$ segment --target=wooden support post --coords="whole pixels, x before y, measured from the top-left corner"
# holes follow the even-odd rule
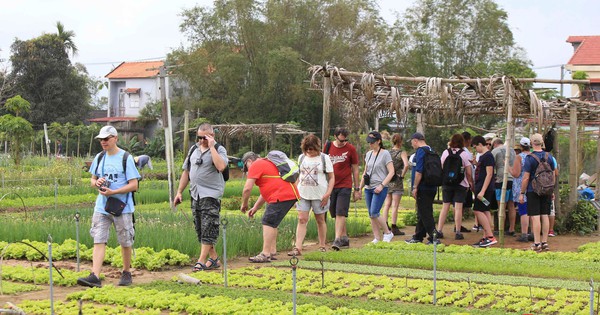
[[[271,146],[270,150],[275,150],[276,148],[276,126],[275,124],[271,124]]]
[[[510,154],[513,149],[514,145],[514,133],[513,110],[513,101],[512,96],[509,95],[507,103],[507,124],[508,122],[507,129],[506,138],[504,143],[505,153],[503,177],[498,215],[499,226],[498,228],[501,247],[505,246],[504,245],[504,232],[505,220],[506,198],[507,193],[512,193],[512,191],[507,191],[507,186],[509,169],[510,165]]]
[[[600,129],[599,127],[598,135],[596,138],[597,144],[597,148],[596,169],[596,177],[595,182],[596,188],[595,193],[595,197],[597,200],[600,199]],[[599,219],[600,221],[600,217],[599,215]],[[600,224],[599,227],[600,229]]]
[[[322,122],[322,134],[321,139],[323,143],[329,138],[330,120],[331,96],[331,83],[329,73],[326,71],[323,80],[323,110],[322,117],[323,121]]]
[[[569,198],[569,205],[568,209],[564,209],[566,214],[570,212],[575,209],[577,202],[577,188],[578,184],[577,167],[578,154],[577,150],[578,146],[577,132],[578,134],[577,115],[577,105],[574,103],[570,103],[570,137],[569,160],[569,185],[570,189]]]
[[[554,193],[555,199],[554,197],[554,202],[555,212],[557,217],[562,217],[563,213],[562,212],[561,204],[560,189],[559,179],[559,175],[556,179],[557,186],[556,184],[555,186]],[[553,142],[554,154],[553,154],[559,167],[559,173],[560,175],[559,157],[560,156],[559,141],[558,129],[556,129],[555,132],[556,137],[555,135]],[[552,128],[555,128],[554,124]]]
[[[183,142],[183,151],[186,152],[190,148],[189,141],[189,131],[188,133],[189,127],[189,110],[185,110],[184,113],[184,123]]]

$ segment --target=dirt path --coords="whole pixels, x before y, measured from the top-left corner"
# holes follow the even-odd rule
[[[578,247],[586,243],[600,241],[600,234],[596,233],[587,236],[561,235],[549,238],[550,249],[554,251],[576,251]],[[159,271],[133,270],[133,276],[134,284],[147,283],[157,280],[164,280],[169,281],[180,273],[187,273],[191,272],[191,266],[187,267],[173,267]],[[48,299],[50,295],[49,287],[45,286],[43,290],[15,295],[0,295],[0,308],[7,302],[17,304],[25,300]],[[440,241],[445,244],[471,245],[483,236],[480,232],[463,233],[465,240],[454,241],[453,224],[446,224],[443,231],[446,237]],[[55,301],[64,301],[68,294],[86,289],[80,286],[68,287],[55,286],[53,292]],[[109,284],[117,285],[120,275],[120,269],[112,267],[103,267],[104,278],[103,285]],[[529,249],[530,243],[518,243],[515,237],[505,236],[504,248]],[[374,237],[370,234],[364,236],[350,239],[351,248],[361,247],[370,242]],[[236,268],[253,265],[246,257],[239,257],[228,261],[228,268]],[[393,242],[403,241],[411,237],[415,227],[410,226],[403,229],[406,235],[394,237]],[[317,251],[318,247],[317,243],[307,240],[302,253]],[[77,265],[73,262],[57,262],[58,269],[75,270]],[[7,260],[2,264],[31,266],[27,261]],[[278,260],[288,260],[287,250],[278,252]],[[81,270],[89,270],[92,266],[88,263],[81,263]],[[473,221],[465,221],[462,225],[470,229],[473,225]],[[48,265],[36,261],[34,267],[43,268]],[[499,243],[493,247],[500,247]]]

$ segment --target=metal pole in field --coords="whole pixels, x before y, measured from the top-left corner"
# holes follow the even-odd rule
[[[434,229],[432,241],[433,240],[434,253],[433,251],[433,304],[436,305],[436,281],[437,281],[436,277],[437,255],[437,233]]]
[[[224,283],[224,287],[228,287],[227,274],[227,254],[226,247],[227,249],[226,234],[226,227],[228,223],[228,219],[224,218],[220,221],[223,225],[223,265]]]
[[[593,278],[591,278],[590,283],[590,315],[594,315],[594,285]]]
[[[58,181],[56,177],[54,180],[54,186],[55,190],[54,188],[55,202],[55,210],[57,209],[57,205],[58,189]]]
[[[50,304],[51,314],[53,315],[55,314],[54,310],[53,291],[53,279],[52,274],[53,276],[52,268],[53,270],[52,255],[52,238],[50,234],[49,234],[47,239],[48,249],[49,270],[49,276],[50,296]]]
[[[77,268],[77,272],[81,271],[80,270],[80,240],[79,236],[80,226],[79,221],[80,223],[80,213],[78,212],[77,211],[75,215],[76,225],[76,250]]]
[[[293,306],[293,315],[296,315],[297,311],[297,301],[296,280],[296,272],[298,261],[298,257],[294,256],[290,259],[290,263],[292,268],[292,286],[293,290],[292,294],[293,302],[292,300]]]

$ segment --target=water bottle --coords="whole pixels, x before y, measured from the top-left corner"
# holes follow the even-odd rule
[[[483,198],[482,196],[481,201],[485,206],[489,206],[490,204],[490,203],[484,196]]]

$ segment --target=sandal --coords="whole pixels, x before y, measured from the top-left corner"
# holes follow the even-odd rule
[[[264,253],[261,253],[257,255],[249,258],[249,261],[255,263],[266,263],[271,262],[271,257],[263,254]]]
[[[201,271],[208,270],[208,267],[204,264],[200,262],[196,262],[192,269],[192,272],[196,272]]]
[[[270,256],[271,260],[278,260],[276,256],[277,256],[277,253],[271,253]]]
[[[215,259],[213,259],[209,257],[207,262],[209,262],[212,264],[208,266],[206,266],[206,270],[211,270],[220,268],[221,266],[219,257],[218,257]]]
[[[292,251],[288,252],[287,256],[300,256],[302,255],[300,250],[296,247],[294,247]]]
[[[322,246],[320,248],[319,246],[319,251],[322,252],[326,252],[326,248]]]

